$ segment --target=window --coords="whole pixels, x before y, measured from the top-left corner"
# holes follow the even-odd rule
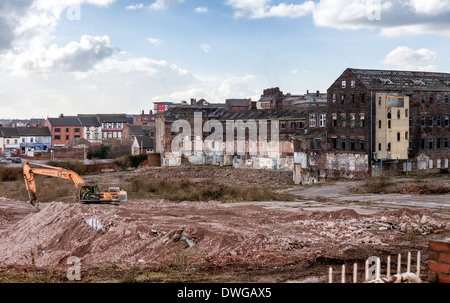
[[[351,80],[350,84],[351,88],[355,88],[356,84],[356,81],[355,80]]]
[[[449,104],[450,102],[450,96],[449,95],[445,95],[445,104]]]
[[[346,98],[346,94],[344,93],[342,94],[341,95],[341,103],[345,103]]]
[[[316,127],[316,115],[309,115],[309,127]]]
[[[25,143],[25,138],[22,138],[22,143]]]
[[[378,100],[378,105],[381,106],[381,97],[379,97]]]
[[[408,140],[409,136],[409,133],[407,132],[405,132],[405,140]]]
[[[66,128],[66,133],[70,132],[69,131],[69,128]]]
[[[325,127],[326,125],[326,114],[323,114],[319,115],[319,127]]]
[[[409,127],[412,127],[413,125],[413,120],[411,114],[409,117]]]
[[[66,140],[69,140],[69,135],[66,135]]]
[[[76,132],[80,132],[80,128],[75,128],[74,132],[75,131]]]
[[[282,129],[286,129],[286,122],[281,122],[280,125],[281,130]]]
[[[434,139],[432,138],[431,137],[428,141],[428,148],[430,149],[434,149]]]
[[[425,127],[426,125],[426,118],[427,117],[423,116],[421,118],[421,127]]]
[[[316,149],[320,149],[321,147],[321,140],[319,139],[317,139],[315,140],[316,146],[315,145]]]
[[[391,112],[388,112],[387,115],[387,119],[392,119],[392,115]]]
[[[389,153],[391,150],[391,143],[388,143],[387,150]]]
[[[363,103],[365,102],[365,95],[366,94],[362,93],[360,95],[360,102]]]
[[[337,149],[337,139],[336,138],[332,138],[332,147],[333,149]]]
[[[365,127],[365,115],[360,115],[360,126],[361,128]]]
[[[345,128],[346,126],[346,117],[347,116],[343,115],[341,117],[341,127]]]
[[[449,149],[450,147],[450,138],[445,138],[444,143],[444,148]]]
[[[382,149],[382,145],[380,142],[378,145],[378,150],[381,151]]]
[[[438,138],[437,141],[436,147],[437,149],[441,149],[442,147],[442,138]]]
[[[355,124],[356,119],[355,121],[355,115],[350,115],[350,126],[351,128],[355,128],[356,122]]]
[[[10,144],[10,140],[8,138],[6,141],[6,144]]]
[[[400,115],[400,110],[397,110],[397,119],[400,119],[401,113]]]
[[[355,150],[355,139],[350,139],[350,150],[353,150],[351,151]]]
[[[341,83],[341,88],[346,88],[346,82],[344,79]]]
[[[405,117],[408,117],[409,116],[409,112],[408,109],[405,109]]]
[[[363,151],[365,150],[365,143],[364,139],[360,139],[359,143],[360,147],[360,150]]]
[[[355,95],[353,92],[351,95],[351,102],[354,103],[355,101]]]
[[[55,132],[57,133],[61,132],[61,129],[59,128],[55,128]]]
[[[412,150],[414,145],[413,142],[412,138],[410,138],[409,141],[409,145],[408,149],[411,150]]]
[[[391,120],[388,120],[388,129],[391,129]]]
[[[337,115],[332,115],[332,127],[336,127],[337,125]]]
[[[445,127],[449,127],[450,123],[449,116],[445,116],[445,120],[444,123]]]
[[[60,135],[55,135],[54,138],[54,140],[60,140]]]
[[[341,148],[342,150],[346,150],[346,139],[341,139]]]
[[[381,129],[382,127],[382,122],[380,119],[378,122],[378,128]]]
[[[434,95],[432,94],[431,93],[429,99],[430,103],[433,103],[434,99]]]
[[[427,94],[426,96],[426,94],[422,94],[422,103],[426,103]]]
[[[426,140],[427,139],[423,138],[421,140],[421,149],[425,149],[426,147]]]
[[[32,138],[30,138],[30,142],[33,143],[34,141],[34,139]]]
[[[335,103],[337,98],[337,96],[338,95],[334,94],[332,96],[332,102]]]
[[[401,136],[400,132],[397,132],[397,141],[399,142],[401,140]]]
[[[429,119],[429,127],[433,127],[433,116],[430,116]]]
[[[437,127],[441,127],[442,125],[442,117],[439,115],[437,118],[437,119],[436,123]]]
[[[437,94],[437,103],[440,104],[442,103],[442,95],[441,94]]]

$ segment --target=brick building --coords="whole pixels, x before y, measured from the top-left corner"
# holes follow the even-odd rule
[[[78,138],[82,138],[83,132],[83,125],[77,117],[69,116],[71,117],[65,117],[62,115],[58,118],[47,118],[44,124],[50,131],[52,138],[52,147],[63,147],[67,146],[69,142],[73,140]]]
[[[384,165],[383,167],[393,167],[393,170],[417,169],[447,168],[450,155],[450,130],[449,126],[450,106],[449,102],[450,90],[450,74],[444,73],[380,70],[349,69],[344,71],[328,89],[327,106],[328,149],[337,152],[364,152],[370,155],[370,165]]]

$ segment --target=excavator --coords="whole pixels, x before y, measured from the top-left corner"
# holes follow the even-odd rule
[[[127,200],[127,192],[122,190],[118,187],[110,187],[103,192],[100,192],[97,183],[85,182],[78,174],[73,171],[62,168],[27,162],[23,166],[23,174],[30,201],[33,206],[36,206],[37,194],[35,180],[35,175],[40,175],[66,179],[71,181],[74,183],[76,191],[76,201],[82,203],[107,203],[122,202]],[[30,164],[31,164],[38,167],[31,167]]]

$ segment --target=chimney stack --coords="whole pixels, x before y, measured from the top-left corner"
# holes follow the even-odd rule
[[[59,117],[60,118],[64,118],[64,114],[62,112]]]

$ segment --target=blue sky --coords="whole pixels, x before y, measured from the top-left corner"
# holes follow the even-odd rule
[[[123,113],[136,114],[143,110],[148,112],[156,101],[175,101],[204,98],[211,102],[223,102],[228,98],[250,98],[257,100],[265,88],[278,87],[286,93],[299,94],[317,90],[325,91],[347,67],[450,72],[450,0],[234,0],[154,0],[146,1],[96,0],[2,0],[0,7],[0,118],[54,117],[60,114],[71,115],[82,113]]]

